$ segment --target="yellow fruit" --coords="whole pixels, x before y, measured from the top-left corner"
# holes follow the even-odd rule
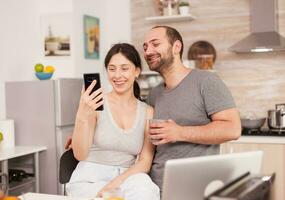
[[[44,68],[44,72],[51,73],[53,73],[55,70],[53,66],[47,66]]]
[[[7,196],[6,198],[5,196],[3,200],[20,200],[18,197],[14,196]]]
[[[35,72],[43,72],[44,68],[44,65],[40,63],[39,63],[35,65],[34,68]]]
[[[3,139],[3,134],[4,133],[0,132],[0,141],[4,140]],[[1,193],[1,189],[0,191]]]

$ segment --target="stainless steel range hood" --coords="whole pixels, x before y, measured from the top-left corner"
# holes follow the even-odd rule
[[[250,9],[251,17],[250,15],[251,25],[251,34],[245,38],[233,45],[229,50],[239,53],[254,52],[259,52],[278,51],[285,50],[285,38],[278,33],[278,17],[276,12],[277,4],[276,0],[250,0]]]

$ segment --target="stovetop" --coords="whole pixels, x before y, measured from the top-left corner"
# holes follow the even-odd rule
[[[247,129],[243,128],[242,131],[242,136],[285,136],[285,129],[271,129],[267,128],[257,129]]]

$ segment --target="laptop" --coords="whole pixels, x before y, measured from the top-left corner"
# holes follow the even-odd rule
[[[176,159],[167,161],[165,166],[163,186],[162,200],[203,200],[208,195],[221,187],[225,184],[247,172],[254,174],[259,174],[261,169],[263,151],[253,151],[251,152],[237,153],[217,155],[205,156],[181,159]]]

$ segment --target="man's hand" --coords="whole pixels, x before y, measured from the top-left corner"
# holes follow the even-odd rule
[[[69,136],[67,139],[67,140],[65,144],[65,149],[68,150],[72,148],[72,136]]]
[[[179,141],[179,137],[181,130],[182,126],[181,126],[177,124],[172,120],[169,119],[169,120],[163,122],[155,123],[151,124],[150,127],[149,133],[154,145],[158,145],[168,143],[173,143],[177,141]]]

